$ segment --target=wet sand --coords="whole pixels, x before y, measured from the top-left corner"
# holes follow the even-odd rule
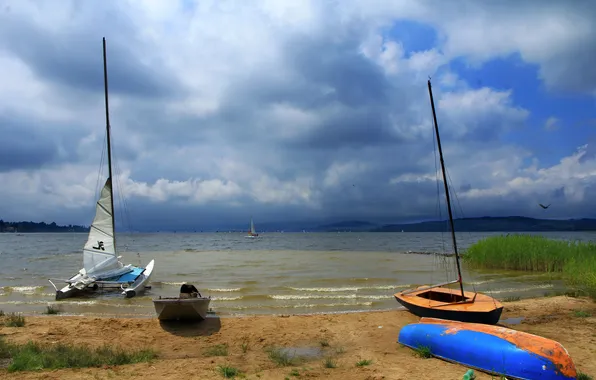
[[[156,319],[140,319],[50,316],[28,317],[26,326],[19,328],[0,327],[0,333],[7,340],[24,343],[30,340],[49,343],[60,342],[100,346],[106,343],[131,348],[154,348],[159,354],[154,362],[104,368],[67,369],[51,371],[9,373],[4,369],[0,369],[0,379],[144,379],[223,379],[217,371],[219,364],[239,368],[247,379],[288,379],[307,378],[330,379],[461,379],[467,368],[434,358],[424,359],[414,356],[412,350],[396,343],[400,327],[419,319],[407,311],[391,311],[343,314],[211,318],[199,325],[163,325]],[[502,325],[557,340],[569,351],[579,371],[596,377],[596,303],[588,299],[559,296],[507,302],[501,321]],[[298,354],[310,354],[302,364],[281,368],[270,360],[265,349],[271,346],[296,348]],[[229,356],[219,357],[206,357],[204,351],[217,344],[228,344]],[[324,368],[323,363],[325,357],[333,357],[338,368]],[[373,360],[369,366],[356,367],[356,362],[363,359]],[[477,372],[477,379],[491,379],[491,376]],[[243,353],[242,342],[248,343],[248,350]],[[321,341],[328,341],[329,347],[322,347]],[[586,312],[579,316],[578,309]]]

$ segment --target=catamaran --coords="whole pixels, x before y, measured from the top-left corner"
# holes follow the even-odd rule
[[[254,238],[259,236],[258,232],[257,234],[256,232],[253,221],[252,217],[251,216],[250,225],[250,231],[247,233],[249,234],[244,237],[250,238]]]
[[[54,280],[68,283],[62,289],[58,289],[52,279],[48,279],[56,291],[56,300],[73,297],[85,291],[97,291],[100,287],[120,287],[124,296],[131,298],[143,292],[149,280],[154,268],[154,259],[144,268],[135,266],[131,264],[125,265],[120,261],[121,257],[117,255],[116,242],[114,208],[112,181],[112,163],[110,139],[110,129],[108,99],[108,88],[106,54],[106,41],[103,37],[103,54],[107,147],[108,166],[109,174],[96,205],[95,216],[91,225],[87,241],[83,248],[83,268],[68,280]]]

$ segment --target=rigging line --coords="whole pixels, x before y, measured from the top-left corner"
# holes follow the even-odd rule
[[[442,219],[442,212],[441,205],[439,172],[437,150],[436,131],[435,133],[434,128],[432,133],[433,139],[433,147],[434,157],[436,186],[437,200],[437,206],[436,211],[438,211],[439,217],[439,221],[443,220]],[[447,264],[446,255],[441,255],[438,261],[441,261],[443,265],[442,266],[445,270],[445,276],[446,282],[450,277],[449,268]],[[445,254],[445,250],[444,231],[440,230],[441,235],[442,253]],[[435,260],[433,260],[436,264],[437,255],[433,255],[435,256]]]
[[[124,191],[124,187],[121,182],[119,178],[118,180],[120,191],[119,195],[123,205],[122,209],[124,214],[124,218],[125,218],[128,225],[129,232],[132,233],[132,219],[130,215],[130,210]],[[120,168],[119,161],[117,161],[117,167],[120,172],[122,172]]]
[[[459,199],[451,178],[450,175],[449,169],[445,168],[445,172],[447,180],[447,186],[450,190],[450,193],[452,193],[455,195],[456,201],[455,203],[460,207],[461,215],[462,218],[463,216],[463,209],[461,208],[461,204],[459,204]],[[453,263],[453,270],[456,270],[456,265],[457,264]],[[458,235],[458,233],[461,237],[461,233],[459,233],[454,231],[454,234]],[[455,209],[454,211],[454,216],[455,214]]]
[[[465,217],[463,209],[459,200],[459,198],[456,191],[454,189],[453,194],[455,195],[456,203],[460,210],[461,216],[463,218]],[[453,187],[453,182],[449,173],[449,170],[446,170],[446,175],[447,173],[448,180],[451,184]],[[493,287],[489,282],[486,286],[489,291],[492,291]],[[472,289],[473,287],[475,293],[477,291],[475,281],[472,284]],[[469,231],[468,234],[471,242],[472,239],[472,235]],[[493,297],[493,302],[496,307],[496,302],[494,298]],[[467,250],[467,245],[466,248]]]
[[[132,223],[126,199],[124,195],[124,188],[119,178],[122,172],[119,163],[119,159],[115,154],[114,160],[116,172],[116,183],[119,189],[118,194],[118,199],[121,205],[120,210],[120,214],[122,221],[123,225],[128,228],[130,234],[132,234]],[[127,243],[125,247],[126,252],[130,249]],[[140,264],[140,253],[136,253],[139,258],[139,266]],[[134,239],[131,240],[134,242]]]
[[[125,215],[121,217],[123,218],[123,223],[128,225],[129,232],[132,232],[132,220],[130,216],[128,205],[124,192],[124,186],[122,186],[122,183],[119,178],[122,172],[120,165],[119,157],[116,157],[116,166],[119,174],[117,180],[120,189],[119,194],[119,198],[122,204],[121,212]]]
[[[100,189],[102,189],[102,185],[101,176],[102,178],[104,168],[106,152],[106,133],[104,130],[104,135],[101,154],[100,156],[100,160],[97,179],[96,184],[95,190],[96,192],[96,198],[97,196],[98,198]]]
[[[122,187],[119,179],[121,172],[119,165],[119,160],[116,154],[114,154],[116,150],[112,148],[113,152],[113,157],[115,173],[116,173],[114,180],[115,185],[118,189],[117,194],[118,199],[120,216],[122,225],[126,228],[126,222],[123,209],[124,207],[122,200]],[[116,144],[115,145],[115,140],[112,135],[112,143],[114,148],[115,148]]]
[[[103,175],[103,167],[105,162],[105,158],[106,148],[105,138],[104,138],[104,142],[102,145],[102,149],[97,177],[95,189],[95,199],[98,200],[100,196],[101,190],[103,188],[101,179]],[[94,203],[93,208],[94,210],[96,206]],[[104,133],[104,137],[105,137],[105,131]]]
[[[451,192],[454,194],[456,202],[455,202],[458,208],[459,207],[460,214],[461,218],[465,217],[464,213],[463,208],[461,205],[461,203],[457,194],[457,192],[455,189]],[[454,188],[453,181],[451,177],[448,169],[447,168],[446,172],[448,179],[449,183],[450,183],[452,188]],[[468,232],[468,236],[471,241],[472,237],[472,236],[470,232]],[[475,285],[473,283],[472,287],[473,286],[474,291],[476,291]],[[461,237],[461,233],[460,231],[460,235]],[[467,245],[466,248],[467,250]]]

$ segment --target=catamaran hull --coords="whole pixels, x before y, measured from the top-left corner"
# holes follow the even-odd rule
[[[55,298],[56,300],[60,300],[68,298],[75,297],[83,293],[83,290],[77,289],[76,287],[72,286],[67,286],[57,291],[56,292]]]
[[[154,266],[154,260],[151,261],[133,283],[121,293],[127,298],[131,298],[144,293],[145,287],[148,283],[152,274]]]
[[[97,291],[100,286],[114,286],[122,288],[126,285],[129,286],[121,293],[128,298],[133,297],[143,292],[145,287],[148,282],[153,271],[154,263],[153,259],[146,268],[137,267],[130,265],[100,274],[96,274],[92,277],[87,276],[79,273],[66,282],[70,284],[56,291],[56,300],[64,299],[78,296],[87,291]],[[50,283],[55,286],[50,279]]]

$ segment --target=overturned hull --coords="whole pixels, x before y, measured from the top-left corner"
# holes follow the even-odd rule
[[[424,347],[430,350],[431,354],[436,357],[499,376],[524,380],[566,380],[575,379],[577,375],[576,369],[572,360],[565,348],[558,342],[539,336],[502,327],[483,324],[467,323],[430,318],[421,318],[420,323],[414,323],[403,327],[399,334],[398,342],[413,349]]]

